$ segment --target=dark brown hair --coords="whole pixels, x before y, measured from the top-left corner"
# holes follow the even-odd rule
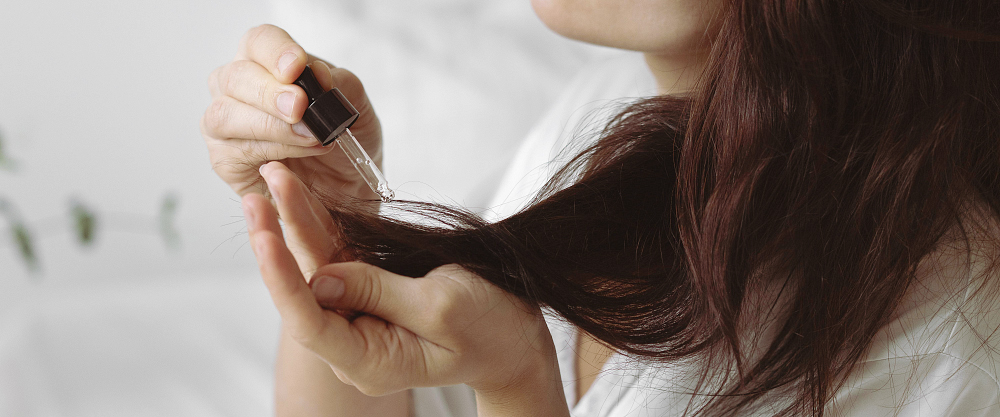
[[[995,0],[759,0],[732,1],[721,11],[708,65],[693,97],[651,97],[630,105],[607,125],[596,143],[575,157],[526,209],[493,224],[461,209],[411,202],[392,203],[389,207],[416,212],[430,220],[416,223],[369,215],[339,203],[330,209],[343,231],[346,256],[416,277],[440,265],[455,262],[530,303],[548,306],[591,335],[619,350],[666,361],[696,357],[704,363],[735,370],[718,389],[705,389],[710,401],[691,410],[725,416],[752,406],[768,393],[783,391],[793,400],[781,413],[823,415],[825,404],[866,351],[914,281],[916,264],[933,251],[945,232],[959,224],[970,200],[984,206],[992,217],[1000,218],[1000,2]],[[783,312],[766,317],[745,317],[749,293],[763,281],[781,283]],[[750,361],[741,328],[776,319],[774,338]]]

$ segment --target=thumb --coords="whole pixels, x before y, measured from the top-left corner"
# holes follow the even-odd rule
[[[427,310],[419,304],[420,280],[396,274],[371,265],[358,262],[347,262],[327,265],[318,268],[310,281],[310,285],[318,303],[326,309],[349,310],[361,312],[376,316],[392,323],[414,330],[412,326],[418,323],[419,312]]]

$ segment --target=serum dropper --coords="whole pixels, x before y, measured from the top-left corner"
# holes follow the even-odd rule
[[[384,176],[353,135],[349,129],[359,117],[359,113],[338,89],[324,90],[308,65],[294,83],[305,91],[309,100],[309,105],[301,120],[306,126],[325,147],[335,140],[364,180],[373,191],[378,194],[383,202],[391,202],[395,197]]]

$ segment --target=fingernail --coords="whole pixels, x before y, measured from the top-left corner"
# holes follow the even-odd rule
[[[278,96],[277,101],[277,108],[280,113],[286,117],[290,117],[293,110],[295,99],[295,94],[291,92],[283,92]]]
[[[311,287],[315,297],[320,301],[328,302],[337,301],[344,293],[345,289],[345,285],[342,279],[326,276],[319,276],[321,277],[314,278]]]
[[[268,166],[269,163],[266,162],[259,167],[259,172],[262,176],[266,174],[267,170],[270,169]]]
[[[247,208],[249,207],[244,206],[243,209],[245,220],[247,227],[248,231],[252,231],[254,226],[254,215],[252,211]]]
[[[298,123],[292,124],[292,128],[293,132],[300,136],[308,138],[316,138],[313,134],[304,123],[300,122]]]
[[[293,64],[297,59],[297,55],[292,52],[287,52],[281,56],[278,61],[278,69],[281,74],[286,74],[286,72],[292,63]]]

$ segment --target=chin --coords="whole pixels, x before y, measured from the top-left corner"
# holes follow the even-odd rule
[[[561,35],[571,38],[576,39],[572,34],[573,32],[567,30],[573,27],[571,17],[573,14],[568,5],[566,5],[564,0],[531,0],[532,7],[535,13],[539,18],[548,28]]]
[[[662,49],[662,43],[667,43],[655,36],[637,29],[633,24],[625,23],[621,16],[608,15],[604,5],[598,3],[568,0],[531,0],[531,4],[537,16],[549,29],[567,38],[597,45],[643,52],[652,52]]]
[[[581,11],[581,5],[574,5],[572,1],[562,0],[531,0],[531,4],[536,14],[543,23],[551,30],[562,36],[572,39],[598,45],[626,49],[632,49],[615,40],[613,35],[609,38],[607,22],[600,25],[591,24],[586,17],[586,11]]]

